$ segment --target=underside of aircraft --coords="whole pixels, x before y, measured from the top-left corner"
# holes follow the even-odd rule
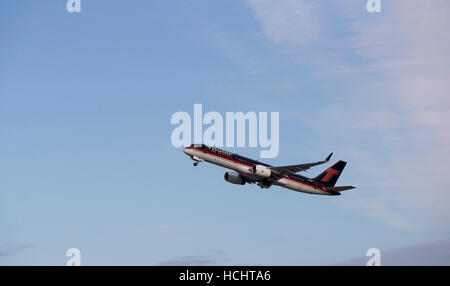
[[[310,178],[299,175],[298,172],[306,171],[312,167],[329,162],[333,153],[330,153],[325,160],[310,163],[282,166],[273,166],[214,147],[203,144],[193,144],[183,150],[191,159],[195,161],[194,166],[197,166],[199,162],[207,162],[233,170],[230,172],[225,172],[224,179],[228,182],[243,185],[247,183],[251,184],[255,183],[260,187],[264,189],[276,185],[296,191],[312,194],[327,195],[340,195],[342,191],[350,190],[356,188],[353,186],[334,186],[346,165],[345,161],[339,161],[314,178]]]

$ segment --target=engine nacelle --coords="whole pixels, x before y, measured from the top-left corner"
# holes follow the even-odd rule
[[[237,184],[244,185],[245,183],[245,178],[244,178],[238,174],[234,172],[226,172],[224,176],[224,179],[228,182],[235,184]]]
[[[262,165],[254,165],[252,168],[252,173],[257,176],[265,178],[269,178],[271,175],[272,171],[268,168]]]

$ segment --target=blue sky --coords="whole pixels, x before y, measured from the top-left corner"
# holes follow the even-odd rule
[[[450,155],[448,81],[450,64],[448,29],[449,4],[445,1],[410,1],[382,2],[382,13],[372,15],[366,11],[364,1],[344,1],[340,4],[329,4],[325,1],[131,1],[82,1],[82,13],[67,13],[64,1],[39,1],[15,0],[0,3],[0,157],[0,264],[64,265],[66,249],[74,247],[81,249],[83,265],[154,265],[182,261],[212,264],[322,265],[335,263],[364,255],[369,247],[390,248],[449,238],[449,178],[444,171]],[[171,146],[171,115],[179,110],[193,114],[194,103],[202,103],[204,112],[280,111],[280,152],[278,158],[264,160],[276,166],[319,160],[333,150],[335,158],[350,162],[338,184],[359,186],[339,197],[312,196],[277,188],[262,191],[256,186],[236,186],[223,181],[224,169],[203,164],[195,168],[182,151]],[[257,158],[259,148],[229,148],[234,152]],[[316,176],[323,168],[309,170],[306,176]]]

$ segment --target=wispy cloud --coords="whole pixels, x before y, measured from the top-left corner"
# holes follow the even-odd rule
[[[450,88],[450,39],[448,28],[450,24],[450,3],[444,0],[432,1],[383,1],[382,13],[367,13],[363,2],[347,1],[331,4],[325,1],[300,0],[296,1],[249,0],[248,3],[268,40],[278,45],[296,64],[312,66],[315,73],[310,77],[318,77],[343,91],[344,96],[325,104],[312,115],[295,114],[313,128],[326,133],[348,146],[351,161],[364,175],[364,180],[360,182],[360,191],[344,202],[346,206],[352,207],[397,228],[410,228],[426,226],[431,217],[434,223],[448,226],[450,221],[449,190],[450,178],[445,172],[450,156],[450,98],[447,93]],[[366,146],[371,135],[373,146]],[[361,189],[371,189],[367,193]]]
[[[12,256],[17,255],[24,250],[32,248],[34,246],[31,244],[8,244],[4,246],[1,246],[0,249],[0,260],[4,259],[4,258]]]
[[[399,248],[380,251],[381,257],[381,265],[386,266],[450,266],[450,241],[446,240],[442,240],[440,241],[436,241],[416,244]],[[334,265],[365,266],[370,257],[361,256],[342,262],[336,264]]]
[[[266,36],[275,43],[281,45],[286,49],[310,46],[312,42],[316,44],[320,39],[322,29],[321,24],[322,24],[316,16],[316,12],[319,7],[318,3],[311,1],[300,1],[290,0],[286,1],[254,0],[249,0],[250,7],[252,8],[263,29]]]
[[[194,255],[180,256],[169,260],[165,260],[158,263],[159,265],[170,266],[196,266],[211,265],[215,265],[220,262],[222,262],[225,256],[225,252],[221,250],[209,250],[207,254],[203,255]]]

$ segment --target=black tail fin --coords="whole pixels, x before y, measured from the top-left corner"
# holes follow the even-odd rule
[[[336,183],[339,177],[346,165],[346,162],[342,161],[338,161],[338,162],[334,164],[334,165],[323,172],[315,178],[314,177],[314,181],[321,183],[329,187],[333,187]]]

